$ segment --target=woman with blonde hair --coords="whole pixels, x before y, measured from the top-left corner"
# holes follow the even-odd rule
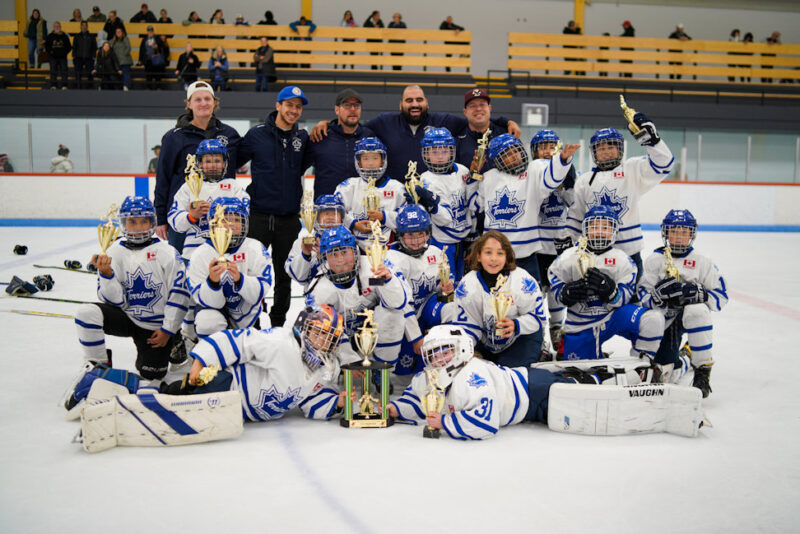
[[[216,91],[223,91],[227,90],[227,85],[229,65],[227,56],[224,51],[221,45],[218,45],[212,54],[209,61],[209,75],[213,89]]]

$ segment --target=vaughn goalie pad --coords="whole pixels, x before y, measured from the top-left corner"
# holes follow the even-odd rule
[[[553,431],[591,435],[614,435],[665,432],[692,437],[696,436],[703,420],[702,405],[702,392],[697,388],[667,384],[643,384],[626,386],[608,385],[584,385],[559,383],[552,386],[549,393],[548,416],[548,426]]]
[[[88,401],[81,412],[81,428],[84,449],[89,452],[99,452],[118,445],[131,446],[159,446],[191,444],[236,437],[243,432],[243,420],[240,395],[238,390],[206,394],[182,396],[158,394],[118,395],[109,400],[101,401]]]

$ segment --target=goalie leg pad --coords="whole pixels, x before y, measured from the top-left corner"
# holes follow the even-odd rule
[[[241,399],[238,390],[188,396],[177,396],[157,394],[115,396],[112,400],[87,404],[82,411],[81,421],[84,449],[89,452],[98,452],[118,445],[129,446],[167,446],[199,443],[240,436],[243,430]]]
[[[702,405],[702,393],[697,388],[663,384],[643,384],[631,386],[605,386],[554,384],[550,389],[549,397],[548,426],[553,431],[590,435],[614,435],[665,432],[692,437],[696,436],[703,420]]]

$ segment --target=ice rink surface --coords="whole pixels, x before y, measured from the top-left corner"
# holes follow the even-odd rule
[[[420,427],[397,425],[385,430],[345,430],[336,422],[305,421],[298,413],[273,423],[247,424],[243,436],[234,440],[172,448],[121,448],[91,455],[71,441],[80,424],[64,421],[64,410],[56,405],[82,361],[72,319],[10,314],[12,309],[72,314],[78,305],[6,297],[0,301],[3,355],[0,413],[4,437],[0,442],[0,532],[51,533],[229,532],[461,532],[800,532],[800,349],[800,234],[700,232],[695,246],[713,258],[727,278],[731,302],[715,317],[713,393],[703,406],[714,428],[704,428],[696,439],[664,434],[620,437],[587,437],[555,433],[540,425],[525,424],[502,429],[495,438],[484,442],[422,439]],[[95,300],[95,278],[86,274],[32,268],[32,264],[61,265],[66,258],[85,262],[97,248],[94,228],[57,229],[0,227],[0,280],[7,281],[15,274],[30,281],[35,274],[50,272],[56,283],[50,297]],[[109,338],[116,364],[132,365],[134,344],[125,339]],[[661,243],[656,232],[646,232],[646,252]],[[12,249],[17,242],[29,246],[28,256],[13,256]],[[628,353],[625,341],[605,344],[617,354]]]

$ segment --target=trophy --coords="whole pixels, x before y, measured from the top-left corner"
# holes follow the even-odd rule
[[[594,266],[594,255],[587,250],[588,242],[587,237],[583,236],[578,240],[577,249],[577,267],[581,277],[585,276],[587,271]]]
[[[417,172],[417,161],[408,161],[408,171],[405,177],[405,188],[407,192],[413,200],[415,204],[419,204],[419,196],[416,190],[416,186],[424,187],[424,184]]]
[[[218,259],[218,263],[228,263],[224,255],[230,244],[232,236],[232,231],[228,226],[228,222],[225,218],[225,210],[224,206],[219,206],[212,221],[209,224],[209,237],[215,249],[220,255]]]
[[[563,143],[560,139],[554,147],[551,153],[551,158],[555,158],[561,151],[563,148]]]
[[[491,307],[497,322],[503,320],[506,316],[513,302],[513,298],[507,290],[506,285],[508,277],[499,273],[495,286],[490,291],[490,299]],[[494,333],[496,337],[501,337],[502,329],[496,328]]]
[[[302,242],[306,245],[316,245],[316,238],[314,234],[314,230],[318,213],[314,210],[313,194],[313,190],[306,190],[303,194],[303,200],[301,206],[300,218],[303,225],[309,235],[304,237]]]
[[[429,387],[428,391],[421,399],[423,413],[427,416],[429,412],[441,413],[443,407],[445,402],[445,392],[438,380],[438,370],[426,368],[425,370]],[[426,424],[423,433],[423,437],[438,439],[440,436],[440,430],[436,428],[431,427]]]
[[[665,273],[668,278],[673,278],[677,281],[681,280],[680,279],[679,271],[675,265],[671,251],[671,247],[668,238],[665,243],[664,251],[665,263]]]
[[[649,137],[649,133],[636,125],[633,119],[636,113],[636,110],[627,106],[626,102],[623,95],[620,95],[620,107],[622,108],[624,116],[628,122],[628,127],[635,139],[641,143],[641,139],[645,137]]]
[[[473,160],[476,170],[472,172],[471,179],[478,181],[483,181],[483,175],[480,171],[484,165],[489,141],[489,135],[491,134],[491,130],[487,129],[483,136],[479,139],[478,144]]]
[[[364,206],[367,211],[376,211],[380,210],[380,198],[378,194],[377,189],[375,185],[376,180],[374,178],[370,178],[363,198],[363,202]]]
[[[358,350],[365,359],[361,362],[346,364],[341,367],[343,371],[345,396],[344,417],[339,423],[343,426],[349,428],[382,428],[392,425],[393,421],[389,416],[388,408],[390,387],[389,378],[390,365],[383,362],[372,362],[369,357],[375,349],[378,340],[377,327],[373,320],[373,310],[366,310],[358,315],[366,317],[358,333],[354,335]],[[363,373],[361,388],[361,395],[358,400],[359,411],[354,414],[352,396],[355,391],[353,376],[355,370]],[[380,372],[379,399],[371,395],[372,372]],[[376,403],[380,404],[376,411]]]
[[[370,223],[373,236],[372,243],[366,249],[366,253],[369,264],[374,272],[382,265],[389,249],[385,244],[387,240],[383,235],[380,222],[376,220]],[[369,286],[383,286],[386,281],[382,278],[377,278],[371,277],[369,280]]]
[[[190,203],[191,208],[196,208],[200,202],[200,195],[203,184],[203,178],[196,160],[196,155],[192,154],[188,154],[186,157],[187,163],[185,170],[185,182],[189,190],[193,194],[194,200]]]
[[[220,365],[215,364],[202,368],[198,374],[196,381],[196,386],[201,386],[209,384],[217,375],[221,369]]]
[[[450,274],[451,274],[449,261],[446,255],[447,245],[445,245],[442,251],[441,258],[437,265],[440,285],[446,284],[450,279]],[[437,300],[440,302],[453,302],[453,292],[445,296],[441,290],[437,296]]]
[[[104,217],[106,220],[105,224],[98,225],[97,230],[99,242],[101,249],[101,255],[104,255],[109,247],[117,238],[120,232],[119,227],[114,224],[114,219],[118,213],[118,207],[114,204],[112,204]]]

